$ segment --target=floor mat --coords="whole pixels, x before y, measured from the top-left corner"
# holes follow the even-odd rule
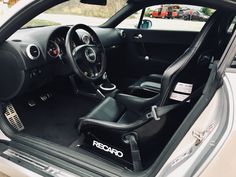
[[[13,102],[14,106],[22,121],[25,127],[24,133],[38,137],[66,146],[68,146],[79,137],[74,126],[76,119],[86,114],[98,104],[98,101],[94,99],[82,96],[76,95],[58,95],[54,96],[45,102],[38,100],[36,107],[29,107],[26,100],[22,101],[23,100]]]

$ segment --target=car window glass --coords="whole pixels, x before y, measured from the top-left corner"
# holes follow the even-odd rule
[[[131,15],[123,21],[116,27],[121,28],[128,28],[132,29],[133,28],[137,28],[138,26],[138,25],[142,11],[142,10],[139,11]]]
[[[144,22],[144,26],[140,25],[142,26],[140,28],[144,27],[144,28],[152,30],[159,30],[182,31],[200,31],[204,25],[205,23],[214,12],[215,10],[209,8],[196,6],[186,5],[167,4],[169,5],[159,5],[148,7],[145,10],[144,16],[143,18]],[[139,11],[123,21],[118,27],[119,28],[137,28],[141,12]],[[149,22],[149,25],[145,24]]]
[[[93,26],[97,26],[102,24],[108,19],[121,9],[121,8],[125,6],[127,1],[125,0],[111,0],[107,1],[107,5],[105,6],[96,5],[92,5],[80,3],[80,1],[78,0],[72,0],[65,2],[58,5],[44,12],[36,17],[24,26],[25,27],[49,26],[54,25],[73,25],[78,23],[82,23]],[[0,0],[0,15],[3,15],[8,13],[8,12],[12,7],[14,5],[20,1],[21,0]]]

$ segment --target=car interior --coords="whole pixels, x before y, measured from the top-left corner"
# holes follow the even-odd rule
[[[139,28],[134,29],[118,28],[117,25],[130,15],[151,5],[151,3],[134,3],[130,1],[126,7],[116,14],[103,25],[96,27],[91,27],[85,24],[78,23],[73,26],[64,25],[19,29],[0,46],[0,98],[2,105],[2,113],[5,117],[4,121],[18,136],[33,137],[40,140],[66,147],[74,151],[85,153],[90,156],[104,160],[133,172],[143,171],[151,167],[202,95],[206,84],[211,74],[215,74],[214,68],[224,52],[235,29],[234,14],[217,8],[213,15],[209,18],[200,32],[152,30]]]

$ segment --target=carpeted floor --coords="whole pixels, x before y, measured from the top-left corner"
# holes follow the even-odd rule
[[[45,139],[61,145],[68,146],[78,138],[77,132],[74,126],[76,119],[88,113],[92,108],[98,104],[98,101],[94,99],[78,95],[62,94],[54,96],[45,102],[38,100],[36,107],[29,107],[27,104],[27,100],[21,100],[13,102],[13,104],[25,127],[25,130],[23,130],[23,133],[31,135]]]

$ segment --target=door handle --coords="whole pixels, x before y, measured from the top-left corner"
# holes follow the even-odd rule
[[[135,35],[134,38],[135,39],[139,40],[143,38],[142,34],[137,34],[139,35]]]

